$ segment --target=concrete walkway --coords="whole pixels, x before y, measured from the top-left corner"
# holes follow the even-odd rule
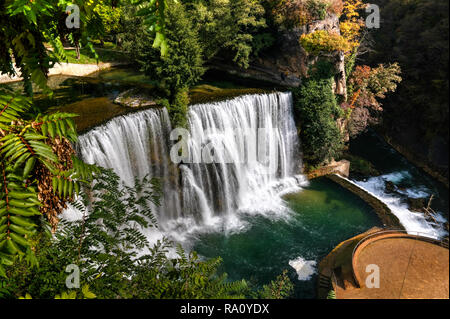
[[[336,298],[343,299],[449,299],[449,250],[436,244],[423,240],[419,237],[401,233],[391,233],[389,234],[380,234],[361,243],[355,251],[352,262],[355,282],[355,286],[337,285],[336,290]],[[380,288],[366,288],[366,280],[371,273],[366,271],[368,265],[378,265],[380,273]]]

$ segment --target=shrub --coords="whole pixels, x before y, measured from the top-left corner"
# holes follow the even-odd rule
[[[266,37],[264,38],[254,39],[254,35],[263,28],[267,26],[264,17],[264,8],[259,1],[251,0],[212,0],[208,1],[195,1],[188,13],[193,17],[194,24],[198,30],[204,52],[204,56],[205,60],[209,60],[220,54],[221,59],[224,59],[234,63],[243,68],[248,68],[251,54],[254,49],[253,44],[271,44],[266,42],[260,42],[260,40],[271,40]],[[261,48],[256,47],[256,51]]]
[[[342,115],[335,98],[332,87],[332,67],[331,63],[319,61],[316,66],[314,71],[310,78],[305,79],[301,86],[294,90],[295,104],[295,111],[301,125],[301,134],[304,157],[305,161],[310,165],[317,165],[334,158],[338,157],[342,151],[343,145],[341,134],[336,122],[336,118]]]
[[[0,280],[0,298],[14,298],[24,296],[41,299],[74,297],[88,294],[92,297],[115,299],[131,298],[140,299],[164,298],[169,299],[187,299],[210,298],[214,299],[241,298],[248,296],[261,296],[265,298],[286,298],[292,291],[292,284],[284,273],[262,291],[251,291],[245,280],[232,282],[227,279],[227,275],[218,271],[222,261],[220,257],[204,261],[199,259],[195,252],[187,253],[178,245],[175,257],[167,257],[168,249],[175,248],[166,238],[151,246],[143,230],[158,225],[150,207],[159,204],[161,190],[158,180],[144,178],[131,188],[124,186],[112,171],[102,170],[89,192],[82,194],[80,201],[75,205],[83,214],[82,218],[74,221],[65,220],[53,238],[41,235],[37,237],[36,256],[39,262],[39,268],[29,268],[25,259],[17,259],[13,267],[8,267],[8,277]],[[78,295],[76,290],[67,291],[65,284],[67,276],[66,267],[70,264],[76,264],[80,270],[80,287],[84,287]]]
[[[172,125],[175,127],[186,127],[187,123],[187,118],[189,99],[188,91],[187,87],[182,89],[178,90],[171,105],[168,107],[169,114],[172,120]]]
[[[277,26],[282,29],[290,29],[302,26],[317,20],[325,19],[328,14],[334,14],[338,16],[340,15],[343,9],[343,4],[342,0],[278,0],[270,5],[272,18]]]
[[[324,0],[307,0],[305,4],[306,4],[306,8],[311,16],[321,20],[326,18],[327,12],[327,11],[330,6],[331,2]]]
[[[336,51],[341,51],[348,52],[351,48],[347,40],[338,34],[333,32],[329,32],[324,30],[319,30],[308,34],[303,34],[300,39],[300,42],[303,48],[309,53],[314,55],[318,55],[321,53],[330,53]]]

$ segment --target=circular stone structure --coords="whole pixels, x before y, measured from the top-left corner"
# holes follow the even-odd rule
[[[335,284],[336,298],[341,299],[449,299],[449,255],[448,244],[431,238],[413,235],[398,231],[382,231],[371,234],[360,241],[356,246],[353,252],[352,261],[353,281],[354,285],[340,285],[338,280]]]

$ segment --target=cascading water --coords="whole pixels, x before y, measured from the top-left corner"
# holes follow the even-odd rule
[[[444,224],[447,220],[438,212],[433,215],[435,222],[429,221],[423,213],[410,210],[408,206],[399,195],[387,193],[385,189],[385,181],[397,182],[407,177],[409,173],[406,171],[405,171],[382,175],[377,177],[372,177],[365,181],[348,181],[363,189],[380,200],[387,205],[394,215],[399,219],[400,223],[404,226],[405,230],[412,234],[418,234],[424,236],[431,237],[439,239],[448,235],[447,231],[445,229]],[[420,198],[429,197],[430,194],[425,190],[406,189],[402,192],[410,197],[415,198]]]
[[[189,157],[182,170],[184,177],[183,205],[185,212],[191,215],[201,211],[204,223],[212,222],[214,215],[231,215],[237,211],[245,211],[272,212],[281,206],[280,192],[293,189],[298,190],[298,177],[293,177],[300,164],[297,151],[299,147],[297,133],[292,114],[292,96],[287,93],[245,96],[224,102],[191,106],[188,117],[191,136],[189,147]]]
[[[85,162],[113,169],[127,186],[133,186],[136,178],[141,179],[146,176],[161,178],[164,196],[158,211],[165,213],[160,217],[169,218],[177,218],[181,210],[178,188],[179,172],[170,160],[168,135],[171,129],[167,109],[151,109],[145,111],[115,118],[103,126],[98,127],[79,137],[78,148],[81,156]]]
[[[141,178],[147,175],[162,179],[164,194],[161,207],[157,209],[157,216],[161,230],[178,229],[174,233],[180,232],[181,225],[190,230],[206,226],[216,225],[222,221],[227,221],[227,228],[240,212],[251,213],[275,213],[288,210],[280,196],[284,193],[298,190],[305,180],[300,176],[294,175],[301,165],[297,151],[299,149],[297,133],[292,114],[292,97],[290,93],[274,93],[268,94],[242,96],[229,101],[191,106],[188,116],[190,138],[188,142],[188,156],[181,165],[174,164],[170,156],[171,143],[170,138],[171,125],[166,109],[151,109],[113,119],[105,125],[94,129],[79,138],[79,151],[83,160],[114,170],[128,186],[132,186],[136,177]],[[207,155],[213,159],[208,161]]]

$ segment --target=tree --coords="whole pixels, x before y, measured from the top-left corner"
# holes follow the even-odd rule
[[[187,93],[187,89],[199,81],[205,70],[203,66],[202,51],[197,31],[187,13],[184,5],[178,2],[172,2],[168,8],[165,19],[165,30],[167,46],[167,50],[164,56],[160,55],[158,50],[154,49],[144,43],[140,47],[140,55],[139,60],[143,71],[151,77],[158,80],[161,88],[165,89],[168,97],[167,106],[174,126],[184,126],[186,123],[188,106],[189,101]]]
[[[11,0],[0,1],[0,19],[2,24],[0,30],[0,72],[15,75],[15,65],[20,71],[25,83],[25,89],[28,95],[32,95],[31,83],[35,83],[42,89],[44,94],[52,94],[47,85],[48,70],[57,62],[67,60],[61,40],[60,33],[75,34],[74,41],[80,41],[95,53],[89,39],[89,32],[95,27],[93,9],[96,5],[91,1],[76,1],[80,9],[81,21],[87,27],[78,29],[74,31],[66,28],[61,29],[58,23],[66,18],[66,6],[72,2],[65,0],[38,0],[34,1],[22,0],[15,1]],[[49,43],[54,50],[47,49],[43,43]]]
[[[387,92],[394,92],[397,88],[398,83],[402,82],[400,66],[396,63],[385,66],[381,64],[376,68],[371,68],[366,65],[356,67],[349,80],[350,91],[354,92],[351,100],[349,106],[353,110],[351,115],[350,128],[350,135],[355,136],[366,130],[369,125],[377,124],[380,114],[383,110],[380,100],[385,98]]]
[[[309,53],[314,55],[318,55],[322,53],[331,53],[336,51],[340,51],[347,52],[351,49],[351,47],[346,39],[337,33],[331,32],[324,30],[320,30],[310,33],[301,35],[300,42],[305,51]]]
[[[74,114],[58,113],[44,115],[32,113],[32,100],[17,93],[4,89],[0,89],[0,275],[5,275],[5,266],[11,266],[16,258],[24,258],[30,265],[36,265],[36,260],[34,256],[35,244],[31,239],[36,233],[46,228],[48,222],[39,217],[45,216],[54,230],[58,221],[57,216],[80,189],[81,183],[89,183],[96,168],[84,163],[76,157],[71,143],[76,141],[77,135],[73,120]],[[31,83],[33,82],[43,89],[44,94],[52,94],[47,85],[47,73],[51,65],[65,56],[58,30],[58,19],[52,21],[53,15],[57,17],[65,10],[66,1],[42,1],[4,1],[0,4],[2,24],[0,31],[0,66],[3,73],[14,74],[14,64],[20,68],[29,95],[31,95]],[[91,10],[90,2],[80,2],[82,13]],[[48,50],[44,45],[44,41],[53,44],[54,51]],[[87,21],[86,15],[82,15],[80,19]]]
[[[29,268],[24,261],[16,260],[13,267],[8,268],[8,278],[0,281],[0,293],[7,297],[16,297],[28,294],[36,298],[53,298],[57,295],[68,297],[75,297],[76,290],[66,292],[65,279],[67,275],[65,271],[67,264],[76,264],[80,270],[80,285],[93,291],[88,296],[95,295],[99,298],[174,299],[221,298],[243,298],[254,294],[267,298],[286,298],[292,291],[292,285],[285,274],[274,282],[262,292],[251,292],[245,280],[229,282],[226,275],[218,271],[221,261],[220,257],[202,262],[195,252],[186,253],[180,245],[176,247],[176,257],[167,257],[168,249],[175,248],[172,243],[164,239],[151,246],[142,230],[158,226],[151,209],[152,205],[159,205],[161,190],[158,180],[146,178],[136,181],[134,188],[126,187],[112,171],[102,169],[91,186],[89,194],[83,193],[75,205],[83,214],[80,219],[73,221],[64,221],[64,227],[59,228],[53,239],[41,235],[36,254],[41,266],[37,268]]]
[[[394,63],[387,66],[381,64],[376,68],[371,68],[366,65],[356,67],[349,80],[349,83],[352,87],[352,91],[354,91],[353,97],[350,106],[353,107],[363,107],[372,108],[381,112],[381,103],[377,100],[386,98],[386,93],[393,92],[397,89],[397,85],[402,81],[401,75],[401,69],[398,63]]]
[[[365,8],[367,6],[360,0],[343,0],[343,9],[341,17],[340,28],[341,35],[346,39],[350,46],[349,52],[353,51],[359,47],[362,35],[362,31],[365,25],[363,20],[364,19],[360,18],[359,11]]]
[[[198,29],[200,42],[204,52],[204,58],[207,62],[220,54],[221,57],[229,57],[229,60],[241,67],[247,68],[249,64],[250,56],[252,52],[253,34],[266,26],[266,22],[264,18],[264,8],[258,1],[252,0],[214,0],[206,1],[200,0],[192,3],[187,9],[192,16],[194,25]]]
[[[39,114],[27,120],[27,114],[30,110],[32,100],[4,90],[0,90],[0,239],[0,274],[4,274],[3,265],[11,265],[15,256],[21,257],[25,256],[30,263],[34,264],[33,251],[33,246],[30,239],[44,222],[39,217],[45,215],[54,230],[58,222],[57,215],[66,207],[66,203],[72,199],[74,194],[79,192],[81,183],[88,183],[96,168],[85,164],[76,157],[71,142],[75,142],[77,137],[75,125],[73,121],[74,114],[64,113],[58,113],[43,116]]]
[[[179,1],[175,0],[130,0],[132,5],[138,7],[137,15],[144,18],[144,25],[146,26],[146,30],[153,36],[153,49],[160,49],[161,56],[165,56],[167,52],[168,46],[165,30],[166,28],[166,12],[168,8],[169,1],[170,1],[176,4]]]
[[[327,15],[332,14],[340,16],[343,8],[342,0],[278,0],[274,1],[270,1],[271,3],[269,7],[274,20],[276,24],[279,28],[288,30],[294,28],[306,25],[316,20],[321,20],[325,19]]]

